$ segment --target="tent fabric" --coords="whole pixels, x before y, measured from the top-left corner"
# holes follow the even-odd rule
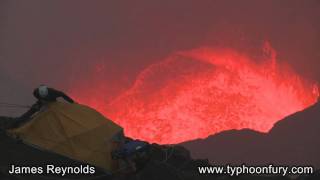
[[[98,112],[86,106],[74,103],[74,104],[59,102],[49,103],[44,111],[40,112],[36,115],[28,122],[20,127],[9,131],[9,133],[21,139],[26,142],[68,157],[77,160],[89,163],[98,167],[100,167],[112,172],[116,168],[111,156],[111,152],[113,147],[112,143],[112,139],[115,134],[119,134],[123,129],[119,126],[106,118]]]

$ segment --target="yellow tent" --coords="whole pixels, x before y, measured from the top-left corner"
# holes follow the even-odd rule
[[[112,151],[112,147],[111,140],[114,135],[122,131],[121,127],[106,118],[96,111],[88,107],[77,104],[71,104],[60,102],[55,102],[48,105],[48,107],[43,111],[39,113],[28,122],[21,127],[9,131],[12,135],[17,136],[27,143],[33,144],[40,147],[71,158],[77,160],[89,163],[105,169],[111,172],[115,170],[114,163],[111,158],[110,152]]]

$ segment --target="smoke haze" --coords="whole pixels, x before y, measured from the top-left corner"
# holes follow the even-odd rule
[[[0,102],[6,102],[24,104],[30,104],[34,101],[31,92],[35,86],[44,83],[62,90],[67,90],[76,83],[77,87],[86,86],[94,88],[93,74],[97,69],[101,71],[100,76],[109,87],[102,94],[111,98],[130,86],[138,74],[147,66],[154,63],[175,51],[195,48],[199,46],[208,46],[231,47],[254,54],[267,39],[277,51],[280,60],[287,61],[297,72],[310,79],[320,81],[320,20],[320,2],[316,0],[301,1],[297,0],[266,0],[262,1],[248,0],[241,1],[223,0],[210,0],[196,1],[192,0],[140,1],[93,1],[75,0],[65,1],[61,0],[51,1],[36,0],[22,1],[1,0],[0,8]],[[13,114],[17,111],[0,108],[0,115]]]

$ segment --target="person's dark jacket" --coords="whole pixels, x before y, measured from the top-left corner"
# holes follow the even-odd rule
[[[33,91],[33,95],[39,100],[34,104],[32,106],[29,110],[19,117],[17,118],[16,119],[15,123],[13,124],[11,128],[15,128],[20,126],[25,123],[29,121],[33,115],[39,111],[46,101],[47,102],[54,102],[58,99],[57,98],[61,97],[65,100],[70,103],[74,103],[74,100],[72,99],[64,93],[60,91],[56,90],[52,88],[48,88],[48,95],[45,97],[44,98],[39,95],[38,89],[36,89]]]
[[[13,122],[11,126],[9,127],[11,128],[15,128],[19,127],[23,124],[24,124],[30,120],[33,115],[39,111],[40,111],[40,110],[43,105],[41,102],[42,101],[37,101],[36,103],[32,105],[30,109],[19,117],[15,119],[14,124]]]

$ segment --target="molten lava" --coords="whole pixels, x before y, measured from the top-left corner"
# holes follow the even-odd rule
[[[315,103],[319,94],[316,84],[305,80],[287,66],[276,61],[276,53],[266,42],[263,59],[256,59],[232,49],[219,49],[201,48],[188,51],[177,52],[160,62],[150,66],[140,73],[132,87],[111,102],[91,101],[93,99],[99,99],[99,97],[77,97],[80,101],[98,109],[108,117],[124,127],[127,136],[161,144],[170,144],[204,137],[226,130],[248,128],[262,132],[266,132],[271,129],[275,122],[291,114],[301,110]]]

